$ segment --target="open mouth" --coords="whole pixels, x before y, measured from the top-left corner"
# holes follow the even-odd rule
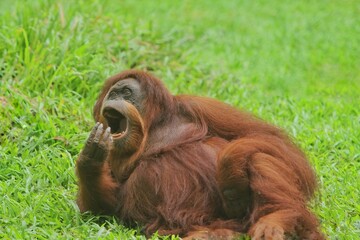
[[[103,115],[105,118],[108,124],[108,125],[111,129],[111,133],[113,136],[114,137],[120,137],[124,136],[127,131],[128,126],[128,122],[126,117],[124,115],[113,108],[105,108],[103,111]]]

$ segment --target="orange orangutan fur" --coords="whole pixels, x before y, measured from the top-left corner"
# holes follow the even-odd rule
[[[108,125],[102,111],[108,92],[113,85],[125,79],[131,79],[139,84],[142,92],[140,106],[135,106],[130,102],[124,100],[120,112],[126,117],[131,130],[125,140],[118,144],[115,139],[97,148],[103,150],[100,157],[82,152],[77,160],[77,173],[79,180],[78,204],[81,211],[90,211],[100,214],[116,215],[127,226],[138,224],[144,225],[144,233],[149,236],[157,231],[161,234],[177,234],[188,239],[230,239],[240,233],[247,233],[254,239],[285,239],[290,236],[302,239],[323,239],[317,219],[307,208],[307,202],[313,195],[316,188],[316,181],[314,173],[305,156],[283,131],[248,114],[216,100],[209,98],[185,95],[172,96],[160,80],[146,72],[135,70],[128,70],[112,77],[107,80],[94,107],[94,119],[103,124],[104,130]],[[95,143],[88,142],[86,151],[94,150]]]

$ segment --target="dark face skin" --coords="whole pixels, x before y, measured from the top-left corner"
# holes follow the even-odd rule
[[[105,96],[105,101],[113,100],[118,101],[124,100],[132,104],[133,105],[140,111],[140,105],[142,98],[142,96],[139,82],[135,79],[129,78],[130,79],[125,79],[118,82],[111,87],[106,97]]]
[[[139,113],[141,113],[141,105],[143,97],[141,91],[140,85],[138,81],[134,79],[131,78],[120,81],[113,85],[105,97],[102,108],[102,114],[106,121],[108,126],[110,127],[111,133],[114,139],[121,138],[125,137],[129,132],[132,128],[135,123],[131,113],[134,113],[134,110]]]

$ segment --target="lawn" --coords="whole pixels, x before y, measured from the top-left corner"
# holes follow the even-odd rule
[[[74,164],[94,122],[91,115],[93,104],[105,79],[115,73],[130,68],[147,69],[162,79],[173,94],[186,93],[213,97],[254,113],[258,116],[287,130],[307,154],[317,173],[320,187],[319,192],[309,205],[319,217],[324,232],[332,239],[360,239],[360,2],[356,0],[262,1],[239,0],[215,1],[198,0],[172,1],[53,1],[47,0],[21,1],[1,0],[0,6],[0,239],[145,239],[140,232],[141,228],[127,229],[110,217],[101,223],[92,214],[80,215],[75,202],[77,189]]]

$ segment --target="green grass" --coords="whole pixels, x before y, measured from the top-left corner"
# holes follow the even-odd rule
[[[100,224],[97,217],[80,215],[74,201],[77,190],[74,163],[93,124],[91,110],[104,79],[124,69],[135,68],[151,70],[162,79],[173,93],[188,93],[213,97],[253,112],[264,119],[283,127],[291,134],[307,153],[318,174],[320,191],[311,206],[321,220],[323,231],[332,239],[359,239],[360,232],[360,3],[356,0],[263,1],[237,0],[222,1],[83,1],[19,1],[1,0],[0,5],[0,190],[0,239],[99,239],[145,239],[137,229],[127,229],[110,218]]]

